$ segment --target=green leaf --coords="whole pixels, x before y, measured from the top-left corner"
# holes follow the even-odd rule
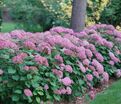
[[[11,77],[13,78],[12,79],[16,80],[17,82],[19,79],[19,75],[15,75]]]
[[[15,90],[14,93],[21,94],[22,92],[22,91],[18,89],[19,90]]]
[[[37,97],[36,98],[37,103],[40,103],[40,99],[41,98]]]
[[[8,73],[11,74],[15,74],[16,73],[16,69],[13,69],[11,66],[8,70]]]
[[[32,75],[30,74],[28,74],[27,77],[27,79],[32,79]]]
[[[17,95],[13,95],[12,97],[12,101],[17,101],[15,102],[19,101],[19,96]]]
[[[60,96],[54,95],[54,98],[58,101],[60,101]]]
[[[44,95],[45,94],[41,91],[36,92],[40,95]]]

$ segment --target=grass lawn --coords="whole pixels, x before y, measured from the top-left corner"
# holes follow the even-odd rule
[[[10,22],[3,22],[2,25],[2,31],[0,32],[9,32],[15,29],[16,25],[16,23]]]
[[[116,82],[115,82],[108,88],[99,94],[97,94],[96,98],[89,104],[121,104],[121,80],[120,80]]]

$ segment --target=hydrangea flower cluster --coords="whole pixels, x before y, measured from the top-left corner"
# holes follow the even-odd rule
[[[77,33],[73,32],[73,30],[61,27],[55,27],[50,30],[42,33],[34,33],[26,32],[22,30],[15,30],[9,33],[5,33],[2,35],[0,35],[0,58],[2,58],[4,63],[0,62],[1,66],[3,64],[0,69],[0,77],[2,77],[2,84],[1,89],[6,84],[11,85],[10,82],[16,85],[11,87],[11,89],[17,88],[16,91],[24,95],[23,100],[25,96],[30,97],[34,100],[36,95],[40,95],[47,100],[51,100],[49,98],[57,99],[64,95],[72,95],[76,92],[82,91],[81,86],[88,88],[91,99],[95,97],[94,86],[97,82],[94,80],[101,82],[101,84],[105,84],[109,82],[110,75],[115,74],[117,78],[121,77],[120,64],[120,58],[119,56],[121,52],[118,45],[121,41],[121,32],[117,31],[113,26],[109,25],[99,24],[101,25],[96,25],[86,28],[81,32]],[[4,76],[9,76],[8,81],[6,81]],[[55,95],[50,97],[48,96],[55,94]],[[115,70],[111,70],[112,67]],[[21,90],[23,91],[18,91],[18,89]],[[10,95],[12,96],[15,92]],[[75,90],[75,85],[77,87]],[[20,85],[17,83],[20,82]],[[15,91],[13,90],[8,92]]]

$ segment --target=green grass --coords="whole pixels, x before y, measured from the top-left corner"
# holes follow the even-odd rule
[[[15,29],[16,25],[16,23],[10,22],[5,23],[7,22],[3,22],[2,24],[2,28],[1,32],[9,32]]]
[[[121,80],[120,80],[116,82],[115,82],[108,88],[99,94],[97,94],[96,98],[89,104],[121,104]]]

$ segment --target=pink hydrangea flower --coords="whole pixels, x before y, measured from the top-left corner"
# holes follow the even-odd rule
[[[61,92],[61,90],[54,90],[54,93],[59,95],[63,94]]]
[[[115,73],[116,77],[119,78],[121,77],[121,70],[119,69],[117,69]]]
[[[39,64],[46,65],[44,66],[49,66],[48,61],[46,58],[39,55],[36,55],[34,59],[36,63],[37,62]]]
[[[66,78],[61,79],[61,81],[65,86],[69,86],[74,82],[68,77],[64,77]]]
[[[64,54],[71,56],[74,56],[75,54],[72,50],[68,49],[64,49]]]
[[[96,98],[95,97],[95,92],[93,90],[89,92],[89,97],[92,99]]]
[[[111,52],[109,52],[109,55],[112,61],[115,61],[113,62],[117,63],[121,61]]]
[[[72,89],[69,87],[66,88],[66,92],[69,96],[72,92]]]
[[[93,80],[93,76],[91,74],[87,74],[86,77],[88,81],[92,81]]]
[[[32,70],[37,70],[37,67],[35,66],[30,66],[29,69]]]
[[[60,55],[56,55],[54,58],[60,63],[63,63],[63,59]]]
[[[83,62],[83,63],[85,66],[89,66],[90,62],[88,59],[84,59]]]
[[[88,58],[92,58],[93,55],[90,49],[86,49],[85,51]]]
[[[24,66],[24,70],[28,71],[30,69],[29,66]]]
[[[73,71],[72,67],[70,65],[66,65],[65,68],[66,71],[70,73],[74,72]]]
[[[67,90],[65,88],[61,88],[63,89],[60,89],[61,94],[66,94]]]
[[[46,84],[44,87],[45,90],[48,90],[49,88],[50,87]]]
[[[102,75],[103,78],[103,82],[108,82],[109,80],[109,76],[107,72],[104,72]]]
[[[14,56],[12,59],[13,63],[18,64],[24,63],[23,62],[23,58],[20,56]]]
[[[114,64],[114,61],[110,60],[109,63],[110,65],[114,66],[115,62]]]
[[[52,72],[60,78],[64,77],[63,76],[63,72],[61,70],[53,69],[52,68]]]
[[[2,74],[4,73],[2,69],[0,69],[0,75],[4,75]]]
[[[47,54],[51,54],[51,48],[50,44],[46,43],[47,42],[43,42],[39,44],[37,48],[39,50],[37,51],[43,52]]]
[[[94,71],[93,74],[96,78],[99,78],[99,75],[97,71]]]
[[[30,89],[24,89],[24,94],[29,97],[32,96],[33,96],[33,95]]]
[[[27,41],[24,42],[24,46],[30,49],[36,49],[36,45],[32,42],[27,40]]]
[[[79,67],[82,72],[85,73],[86,72],[86,68],[84,67],[82,63],[79,63]]]
[[[97,53],[99,52],[95,53],[95,55],[98,61],[103,62],[104,61],[104,57],[99,53]]]

